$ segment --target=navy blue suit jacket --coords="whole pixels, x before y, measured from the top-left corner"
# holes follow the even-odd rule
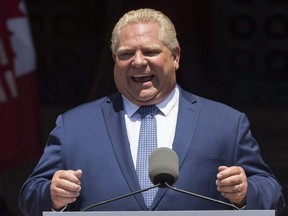
[[[56,126],[50,135],[43,155],[35,169],[24,185],[19,197],[19,206],[26,215],[41,215],[43,211],[51,211],[50,188],[50,181],[55,171],[62,169],[67,170],[74,170],[81,169],[83,173],[81,180],[81,194],[75,203],[69,205],[67,210],[74,211],[82,210],[89,205],[140,189],[132,159],[125,125],[122,99],[120,94],[116,93],[110,97],[104,98],[82,105],[71,110],[58,117]],[[227,202],[217,190],[215,184],[218,166],[222,165],[243,167],[248,177],[247,209],[275,209],[279,211],[283,208],[284,202],[281,188],[270,170],[261,158],[258,145],[252,136],[249,127],[249,123],[245,115],[225,105],[196,96],[180,89],[179,111],[173,148],[179,156],[180,172],[178,180],[174,186],[178,188],[200,194]],[[169,189],[162,188],[158,191],[150,210],[192,210],[229,209],[226,206],[176,192]],[[112,211],[116,210],[135,211],[147,210],[142,195],[140,194],[97,207],[92,210],[107,210]]]

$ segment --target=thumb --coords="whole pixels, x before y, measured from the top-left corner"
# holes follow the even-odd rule
[[[80,180],[82,176],[82,171],[83,170],[79,169],[75,171],[73,171],[73,174]]]
[[[220,172],[228,168],[227,166],[219,166],[218,169],[219,173]]]

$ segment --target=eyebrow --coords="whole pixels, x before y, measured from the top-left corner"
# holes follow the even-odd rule
[[[159,50],[163,48],[162,47],[158,45],[151,45],[143,47],[140,49],[147,50],[151,50],[155,49]],[[119,47],[117,51],[115,52],[118,53],[124,52],[126,51],[135,50],[134,48],[126,47]]]

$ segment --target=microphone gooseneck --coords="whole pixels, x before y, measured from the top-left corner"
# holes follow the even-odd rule
[[[210,201],[215,202],[228,206],[232,207],[237,210],[239,210],[241,209],[236,206],[230,203],[229,203],[219,200],[208,197],[198,194],[187,191],[170,186],[168,183],[165,183],[167,187],[175,191],[180,192],[185,194],[194,196],[200,198]]]
[[[101,202],[93,204],[89,206],[82,210],[84,211],[84,212],[89,210],[95,207],[109,203],[123,198],[131,196],[136,194],[141,193],[159,186],[161,185],[159,184],[155,185],[154,185],[150,187],[136,191],[123,195],[107,200],[105,200]]]

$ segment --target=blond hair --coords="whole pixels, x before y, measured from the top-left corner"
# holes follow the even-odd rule
[[[112,33],[111,44],[111,49],[114,54],[117,50],[119,45],[119,38],[122,31],[126,26],[130,24],[141,23],[155,23],[159,24],[160,28],[160,41],[172,51],[179,46],[179,44],[176,35],[176,31],[174,25],[168,17],[161,12],[153,9],[148,8],[144,8],[144,9],[133,10],[128,12],[122,16],[116,24],[114,28]]]

